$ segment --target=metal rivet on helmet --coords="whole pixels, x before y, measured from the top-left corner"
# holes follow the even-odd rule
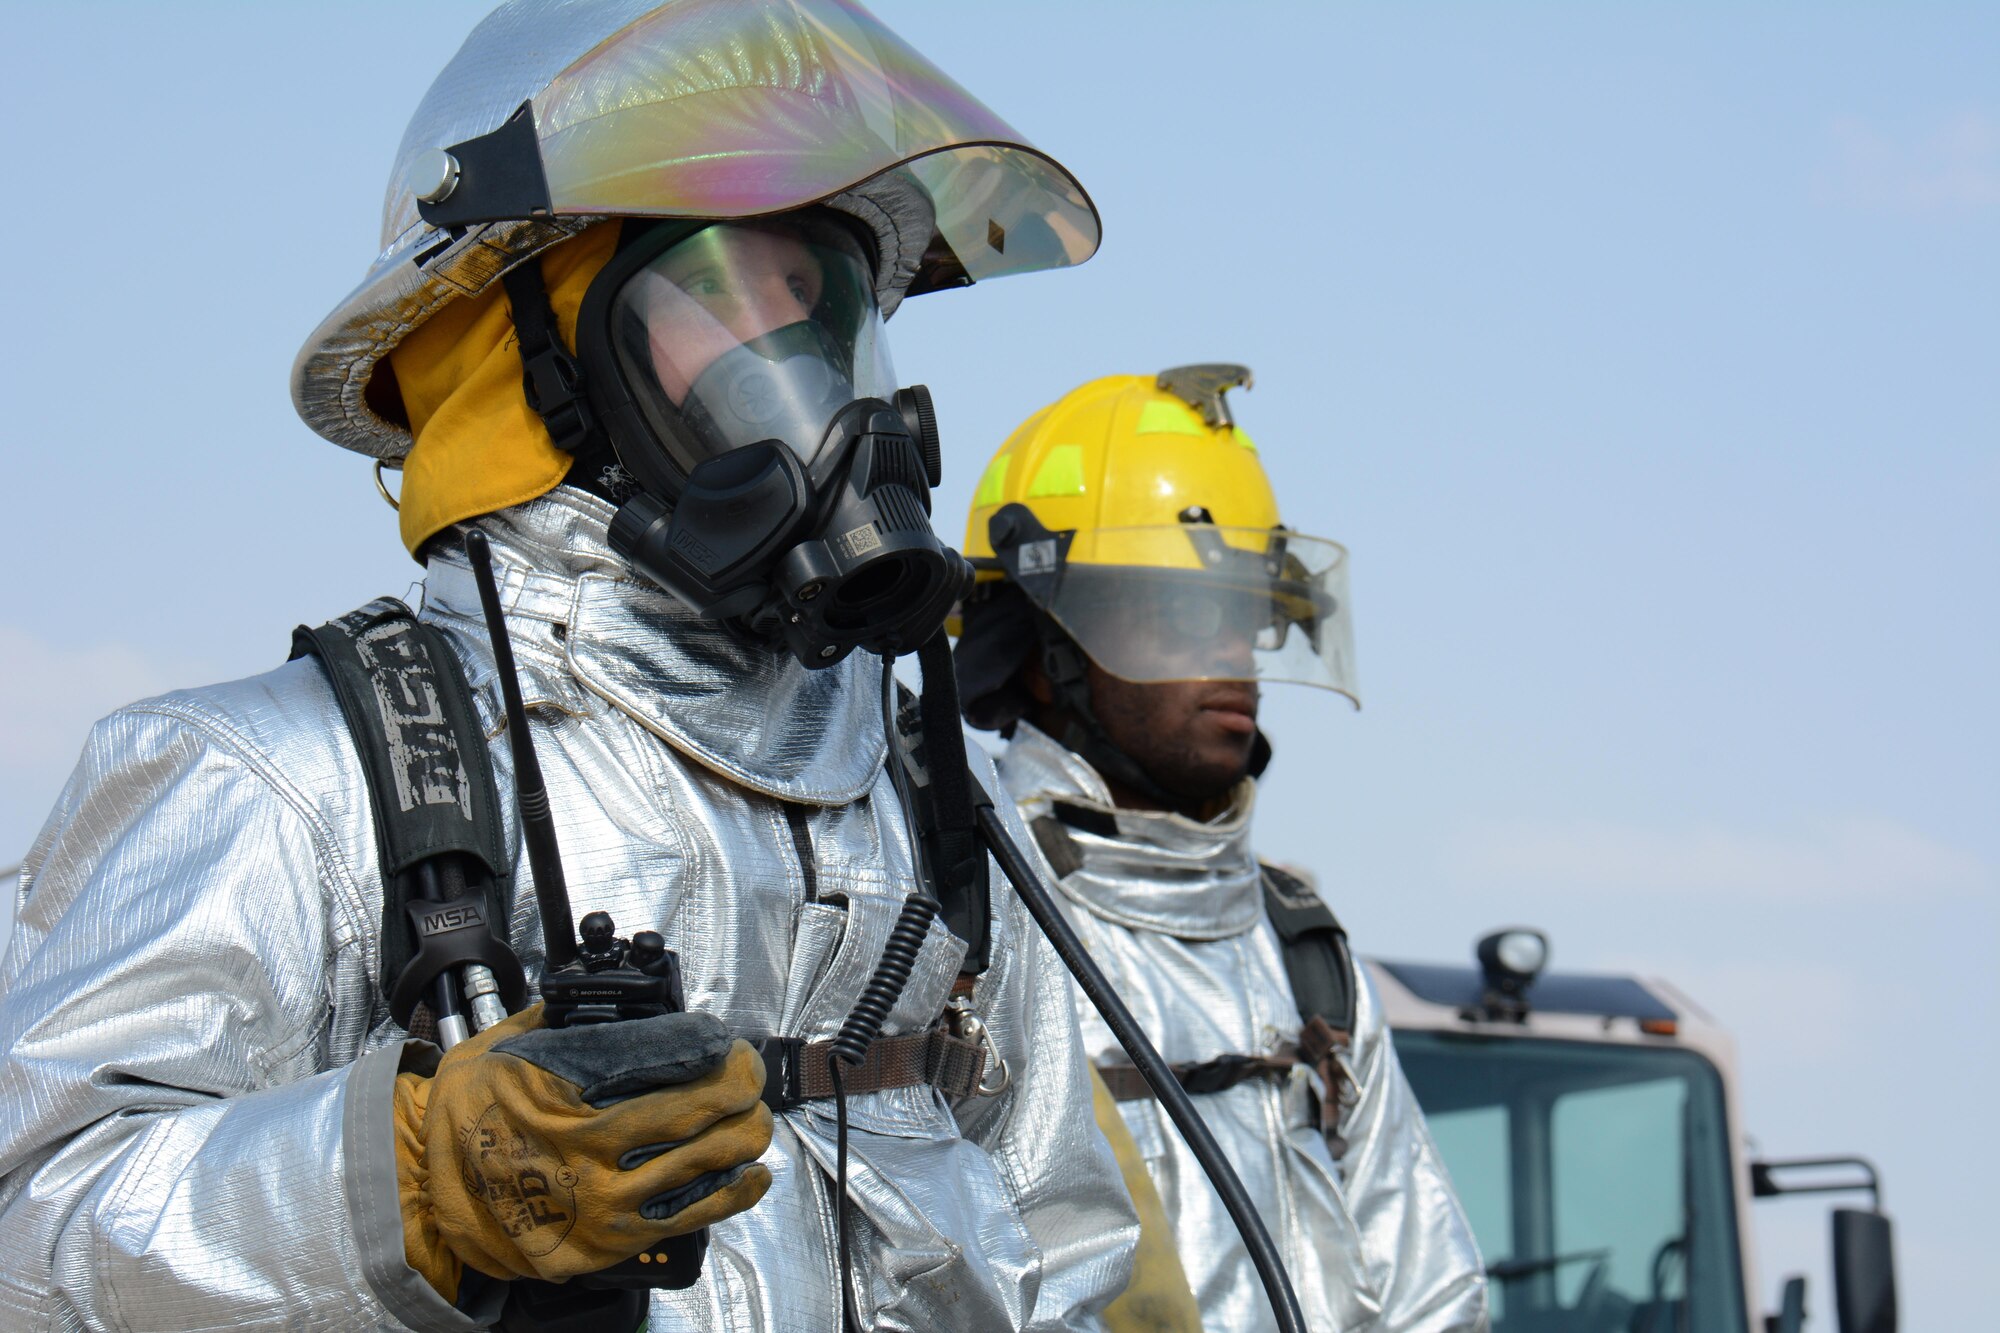
[[[460,165],[456,157],[444,149],[434,148],[422,152],[411,161],[405,172],[404,185],[417,200],[429,204],[437,203],[449,197],[457,187],[460,177]]]

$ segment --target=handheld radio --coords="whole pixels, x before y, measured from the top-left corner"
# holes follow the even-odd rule
[[[534,878],[548,964],[541,979],[545,1024],[553,1028],[636,1019],[683,1011],[684,1001],[678,958],[659,933],[647,929],[621,939],[611,916],[598,910],[583,917],[581,944],[574,928],[552,813],[525,711],[485,534],[473,527],[463,543],[477,585],[504,702],[523,840]],[[583,1314],[572,1285],[603,1290],[606,1297],[580,1327],[610,1327],[627,1305],[643,1321],[646,1289],[687,1287],[699,1278],[708,1243],[706,1230],[655,1242],[634,1258],[560,1286],[526,1280],[514,1284],[514,1303],[537,1315],[541,1328],[557,1310],[571,1319]]]

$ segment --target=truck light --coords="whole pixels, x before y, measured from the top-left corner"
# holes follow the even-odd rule
[[[1546,965],[1550,953],[1548,938],[1542,931],[1517,926],[1490,933],[1477,942],[1475,953],[1483,973],[1486,989],[1482,1005],[1490,1015],[1520,1022],[1528,1012],[1526,993]]]
[[[1510,930],[1498,934],[1494,952],[1498,963],[1507,970],[1523,976],[1532,977],[1540,973],[1546,962],[1548,947],[1546,938],[1538,932],[1523,930]]]

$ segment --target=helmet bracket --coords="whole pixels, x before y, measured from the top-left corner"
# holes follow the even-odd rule
[[[1200,413],[1205,423],[1213,430],[1234,425],[1225,396],[1227,389],[1234,387],[1252,388],[1253,372],[1246,366],[1223,363],[1203,363],[1166,369],[1157,376],[1156,387],[1179,398]]]
[[[443,150],[456,169],[456,177],[433,198],[418,197],[418,210],[424,221],[441,230],[481,223],[549,217],[553,206],[541,157],[531,101],[524,101],[498,129]]]

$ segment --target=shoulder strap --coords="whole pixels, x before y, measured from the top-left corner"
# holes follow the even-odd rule
[[[897,734],[889,761],[901,764],[914,807],[912,814],[920,845],[917,856],[947,928],[968,945],[962,975],[979,975],[988,967],[990,948],[990,891],[987,852],[977,833],[973,796],[949,644],[942,629],[918,650],[924,688],[920,699],[898,685]]]
[[[418,621],[401,600],[382,598],[316,628],[301,626],[294,631],[291,658],[314,656],[327,675],[356,746],[369,788],[384,888],[380,979],[396,1020],[407,1026],[421,980],[404,977],[415,952],[408,911],[419,865],[440,857],[455,897],[479,895],[485,923],[503,923],[509,867],[490,757],[461,664],[437,630]]]
[[[436,631],[418,621],[400,600],[383,598],[317,628],[295,628],[291,657],[315,656],[326,672],[357,745],[368,780],[386,875],[400,875],[425,858],[447,851],[468,852],[496,878],[505,864],[494,778],[462,668]],[[461,744],[461,737],[479,737],[478,744]]]
[[[1305,880],[1268,863],[1260,863],[1266,912],[1281,940],[1286,969],[1302,1019],[1309,1024],[1317,1016],[1343,1037],[1352,1033],[1355,1021],[1356,985],[1347,935],[1328,906]]]
[[[1058,879],[1063,879],[1082,867],[1083,858],[1064,823],[1053,815],[1041,815],[1029,822],[1029,828],[1051,869]]]
[[[1318,1119],[1330,1153],[1338,1162],[1348,1147],[1341,1132],[1342,1114],[1359,1091],[1351,1085],[1341,1054],[1351,1046],[1356,1015],[1357,983],[1346,933],[1325,903],[1306,880],[1267,863],[1260,863],[1266,911],[1281,940],[1286,970],[1302,1020],[1299,1059],[1317,1069],[1323,1084]]]

